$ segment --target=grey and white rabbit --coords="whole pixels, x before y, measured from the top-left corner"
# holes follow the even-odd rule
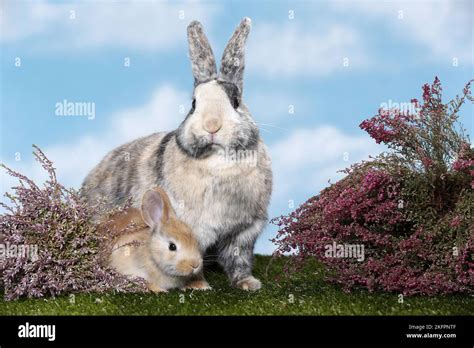
[[[111,151],[89,174],[83,183],[82,192],[88,202],[104,201],[111,207],[123,204],[130,196],[135,204],[149,187],[160,186],[167,192],[179,218],[189,225],[199,243],[200,250],[204,253],[211,248],[217,252],[217,260],[223,267],[233,286],[247,290],[258,290],[262,283],[252,275],[253,245],[267,223],[267,211],[272,189],[272,179],[271,162],[265,145],[261,139],[256,125],[242,99],[245,43],[251,27],[250,18],[243,18],[224,50],[219,74],[217,70],[214,55],[200,23],[196,21],[189,23],[188,30],[189,53],[194,77],[194,92],[190,111],[177,130],[167,133],[156,133],[125,144]]]

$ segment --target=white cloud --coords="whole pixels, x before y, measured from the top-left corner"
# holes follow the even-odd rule
[[[384,147],[378,145],[367,135],[358,136],[347,134],[332,126],[320,126],[315,128],[305,129],[296,129],[288,136],[269,147],[272,159],[274,182],[270,212],[270,218],[289,213],[306,200],[315,195],[322,189],[328,186],[328,180],[335,182],[345,175],[337,172],[355,163],[367,159],[369,155],[373,156],[383,151]],[[257,241],[256,252],[263,254],[271,254],[277,247],[269,240],[276,236],[277,226],[269,225]],[[346,162],[344,152],[348,157]],[[291,200],[294,206],[289,205]]]
[[[274,199],[286,202],[300,194],[306,194],[307,198],[317,193],[327,185],[328,180],[333,181],[343,176],[338,171],[347,167],[351,164],[379,153],[383,150],[381,146],[375,144],[373,140],[366,135],[357,136],[346,134],[333,126],[321,126],[311,129],[296,129],[287,137],[270,147],[273,160],[274,182]]]
[[[350,67],[358,67],[367,65],[367,58],[364,52],[363,42],[358,33],[348,26],[333,23],[320,30],[311,29],[309,30],[292,23],[282,25],[265,23],[255,25],[253,31],[248,50],[248,65],[252,72],[283,76],[321,76],[345,69],[344,65],[344,59],[348,59]]]
[[[2,1],[0,23],[0,40],[6,42],[19,41],[30,39],[28,43],[33,48],[43,50],[69,50],[111,47],[122,47],[134,49],[149,50],[168,49],[180,43],[186,39],[186,25],[192,20],[196,19],[202,21],[209,30],[212,25],[210,20],[217,8],[214,4],[191,1],[183,3],[137,1],[120,2],[104,1],[77,3],[48,3],[41,1],[36,2],[7,0]]]
[[[433,0],[419,1],[344,1],[330,2],[323,13],[320,7],[307,6],[307,11],[312,14],[309,21],[319,18],[311,27],[303,26],[301,21],[287,21],[283,24],[279,23],[260,23],[256,20],[249,40],[248,57],[248,67],[252,73],[283,77],[287,76],[300,77],[322,76],[347,69],[342,65],[345,58],[349,59],[349,68],[368,68],[373,62],[370,51],[376,49],[371,46],[379,31],[388,29],[393,35],[386,35],[387,41],[397,37],[425,50],[423,60],[440,59],[450,63],[454,58],[458,58],[459,64],[472,63],[474,6],[472,1],[437,1]],[[340,22],[338,18],[348,18],[347,22]]]
[[[21,40],[29,37],[33,37],[48,30],[51,24],[61,18],[61,6],[48,4],[40,2],[35,3],[29,2],[7,0],[1,2],[0,7],[1,10],[0,15],[0,40],[7,42]]]
[[[451,61],[454,57],[472,63],[474,6],[472,1],[468,0],[452,1],[437,1],[433,0],[423,1],[342,1],[330,4],[337,10],[342,12],[346,15],[353,15],[355,10],[360,15],[366,16],[370,19],[377,19],[380,23],[373,23],[372,26],[387,26],[398,36],[409,41],[415,42],[429,50],[427,55]]]
[[[148,135],[155,131],[167,131],[175,129],[184,117],[180,112],[180,106],[189,104],[189,93],[177,90],[169,86],[163,86],[156,89],[151,98],[145,105],[120,111],[112,115],[110,127],[99,134],[85,135],[70,143],[53,145],[42,149],[48,158],[53,161],[56,168],[59,181],[66,186],[79,188],[82,181],[87,174],[103,157],[109,151],[117,146],[142,136]],[[10,167],[39,182],[45,179],[45,173],[35,161],[29,162],[22,161],[5,164]],[[2,171],[0,175],[2,180],[2,192],[6,192],[16,181],[9,177]]]

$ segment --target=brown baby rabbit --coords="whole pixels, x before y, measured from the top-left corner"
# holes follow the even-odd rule
[[[133,231],[123,234],[114,241],[114,245],[109,260],[110,266],[120,273],[127,276],[140,277],[146,280],[149,289],[155,292],[161,292],[176,288],[184,289],[189,288],[204,290],[211,289],[203,276],[203,260],[197,242],[193,236],[189,227],[177,218],[166,193],[161,188],[145,191],[142,199],[140,209],[131,208],[126,211],[115,215],[107,221],[107,225],[117,231],[122,231],[130,225],[134,225]]]

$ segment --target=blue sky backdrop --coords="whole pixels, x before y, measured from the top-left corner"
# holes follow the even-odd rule
[[[0,161],[38,180],[43,178],[41,170],[31,157],[31,144],[39,145],[57,166],[59,180],[78,189],[86,173],[111,149],[127,141],[158,131],[172,130],[181,122],[190,107],[193,81],[187,53],[186,26],[194,19],[202,21],[218,61],[235,27],[244,16],[251,17],[253,26],[248,40],[244,86],[244,98],[261,130],[261,134],[271,151],[275,181],[270,213],[271,217],[287,213],[342,175],[336,171],[382,151],[358,126],[363,119],[373,116],[382,104],[408,102],[414,97],[421,99],[421,85],[437,76],[442,80],[446,100],[461,92],[466,82],[473,77],[473,1],[126,1],[24,1],[2,0],[0,23],[1,67],[0,86],[1,138]],[[95,103],[95,118],[56,116],[55,104],[64,101]],[[257,242],[256,253],[271,253],[275,247],[268,240],[276,235],[276,227],[269,226]],[[473,131],[473,104],[462,109],[461,120],[469,134]],[[1,172],[2,191],[6,191],[14,182]]]

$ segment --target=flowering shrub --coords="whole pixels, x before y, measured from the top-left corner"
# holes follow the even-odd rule
[[[436,78],[433,85],[423,85],[423,102],[412,99],[414,113],[397,109],[386,110],[380,109],[375,117],[362,122],[360,126],[378,143],[385,143],[390,150],[369,161],[356,164],[344,171],[347,175],[341,180],[325,189],[288,215],[276,218],[272,221],[281,228],[274,242],[278,245],[276,255],[294,251],[296,264],[300,266],[307,257],[315,257],[327,266],[329,279],[341,285],[346,290],[363,287],[371,291],[385,291],[402,293],[406,295],[423,294],[429,295],[451,293],[472,293],[474,289],[474,226],[473,222],[474,192],[474,152],[462,129],[457,129],[458,111],[466,100],[472,101],[469,84],[463,89],[463,94],[447,104],[442,103],[440,81]],[[343,254],[340,258],[326,252],[332,243],[339,245],[363,245],[364,254],[363,261]]]
[[[15,193],[4,195],[10,199],[11,204],[0,203],[6,212],[0,216],[0,243],[10,250],[8,254],[2,255],[0,266],[1,278],[5,299],[10,300],[23,296],[38,297],[52,296],[74,292],[101,292],[109,290],[124,291],[144,290],[144,285],[139,281],[132,281],[107,268],[104,261],[110,251],[112,235],[108,229],[99,229],[91,222],[94,211],[101,207],[89,207],[81,199],[76,191],[67,189],[57,182],[54,166],[36,146],[34,155],[50,177],[41,188],[27,177],[2,165],[11,176],[19,179],[19,186],[13,188]]]

